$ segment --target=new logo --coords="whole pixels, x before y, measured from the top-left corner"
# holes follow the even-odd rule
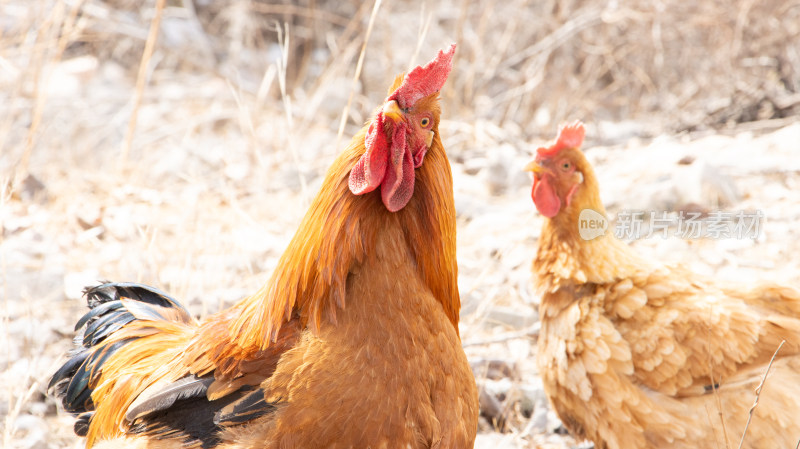
[[[592,209],[583,209],[580,213],[578,223],[580,237],[585,240],[592,240],[605,234],[609,226],[607,218],[603,215]]]

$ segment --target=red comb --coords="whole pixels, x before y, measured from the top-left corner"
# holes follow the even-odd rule
[[[560,126],[559,133],[554,142],[547,147],[540,147],[537,151],[538,155],[548,157],[553,156],[561,150],[567,148],[580,148],[583,142],[585,134],[585,129],[583,123],[577,120],[571,124],[563,124]]]
[[[437,56],[433,60],[423,67],[419,65],[406,75],[400,87],[393,93],[389,96],[387,100],[396,100],[401,108],[407,108],[413,105],[420,99],[440,91],[446,80],[452,67],[452,58],[454,54],[456,45],[452,44],[446,52],[440,50]]]

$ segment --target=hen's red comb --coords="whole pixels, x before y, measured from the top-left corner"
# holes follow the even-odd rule
[[[585,135],[585,129],[583,123],[577,120],[571,124],[562,124],[559,130],[559,133],[554,142],[547,147],[540,147],[537,151],[538,155],[546,157],[553,156],[561,150],[567,148],[578,148],[582,145]]]
[[[401,108],[407,108],[413,105],[420,99],[440,91],[446,80],[452,67],[452,59],[455,51],[456,45],[452,44],[447,52],[440,50],[437,56],[433,60],[423,67],[419,65],[406,75],[401,85],[389,96],[387,100],[396,100]]]

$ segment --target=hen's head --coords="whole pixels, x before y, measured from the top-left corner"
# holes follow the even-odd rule
[[[417,67],[407,74],[397,77],[384,104],[371,121],[365,140],[366,151],[351,170],[348,184],[352,193],[359,195],[370,192],[380,186],[382,200],[387,209],[392,212],[402,209],[410,200],[414,191],[415,169],[422,165],[426,152],[430,149],[438,129],[440,111],[438,95],[451,70],[455,44],[446,51],[440,51],[436,57],[426,65]]]
[[[528,171],[533,172],[533,179],[532,197],[537,210],[543,215],[549,218],[553,218],[563,211],[578,203],[580,208],[590,207],[595,208],[602,208],[599,199],[593,170],[580,149],[584,139],[585,131],[584,126],[579,120],[574,123],[560,126],[558,137],[550,144],[537,149],[535,160],[524,168]]]

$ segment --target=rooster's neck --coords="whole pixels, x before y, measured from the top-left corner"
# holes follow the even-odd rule
[[[265,348],[274,340],[283,323],[295,317],[316,334],[323,325],[335,325],[337,312],[342,314],[346,306],[348,275],[365,260],[382,238],[397,238],[389,236],[403,235],[408,251],[396,254],[397,260],[385,260],[387,264],[413,264],[418,274],[440,303],[456,330],[459,317],[460,302],[456,281],[456,226],[450,167],[437,133],[421,167],[417,168],[414,194],[408,204],[398,212],[389,212],[381,201],[380,189],[358,196],[351,193],[348,187],[349,172],[364,152],[365,128],[353,138],[351,145],[342,152],[328,172],[319,191],[269,281],[260,291],[239,303],[241,310],[231,329],[232,336],[244,344]],[[387,232],[391,227],[401,232]]]

